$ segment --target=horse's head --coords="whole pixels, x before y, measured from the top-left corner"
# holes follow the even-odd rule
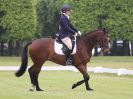
[[[100,45],[100,49],[101,48],[103,53],[106,54],[108,51],[109,53],[110,48],[109,50],[109,44],[108,46],[109,42],[109,38],[108,33],[109,31],[105,29],[99,29],[101,30],[96,30],[91,32],[85,33],[82,37],[82,41],[83,39],[87,46],[89,46],[91,48],[93,48],[97,43]]]
[[[100,33],[101,33],[101,34],[98,39],[98,42],[103,52],[104,53],[105,53],[109,52],[110,48],[109,50],[109,44],[108,46],[109,42],[109,38],[108,33],[109,31],[105,29],[102,29]]]

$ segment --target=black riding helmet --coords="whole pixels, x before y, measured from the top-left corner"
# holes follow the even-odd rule
[[[66,11],[70,11],[71,10],[71,6],[67,4],[64,4],[61,9],[61,12],[65,13]]]

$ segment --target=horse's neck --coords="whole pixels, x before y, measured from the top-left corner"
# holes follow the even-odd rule
[[[87,45],[87,49],[88,51],[92,51],[92,50],[97,43],[97,39],[98,37],[97,33],[92,33],[90,34],[89,34],[83,37],[83,39],[85,43],[86,47]]]

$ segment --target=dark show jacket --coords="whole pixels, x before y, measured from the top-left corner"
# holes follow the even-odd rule
[[[65,38],[66,37],[72,37],[70,36],[74,35],[76,34],[74,33],[79,31],[72,25],[70,21],[67,17],[66,15],[62,14],[60,18],[60,24],[59,35],[61,39]]]

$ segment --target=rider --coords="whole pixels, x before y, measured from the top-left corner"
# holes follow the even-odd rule
[[[80,31],[79,31],[71,24],[70,19],[71,10],[71,6],[67,4],[64,4],[61,9],[60,25],[59,31],[59,35],[61,40],[68,48],[67,52],[65,53],[66,59],[66,65],[72,65],[72,60],[71,56],[72,50],[72,43],[71,38],[73,35],[77,35],[77,33],[80,37],[81,33]]]

